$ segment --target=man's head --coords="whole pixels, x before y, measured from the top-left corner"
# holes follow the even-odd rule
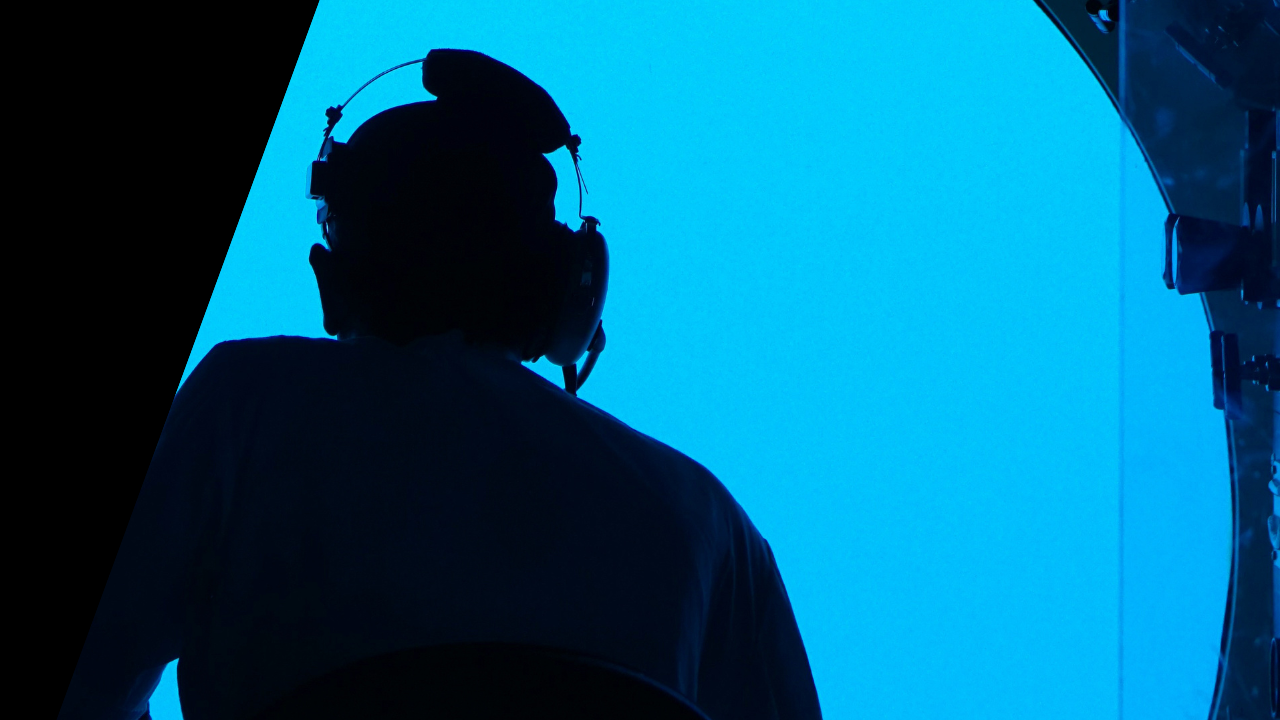
[[[395,107],[370,119],[352,134],[343,156],[343,188],[329,202],[333,217],[326,226],[329,247],[314,245],[310,258],[320,290],[327,332],[342,337],[359,334],[377,335],[400,345],[420,336],[461,329],[472,342],[490,343],[513,349],[526,360],[554,310],[557,259],[554,232],[565,229],[554,221],[555,173],[546,158],[536,151],[501,141],[503,128],[494,126],[495,119],[433,101]]]

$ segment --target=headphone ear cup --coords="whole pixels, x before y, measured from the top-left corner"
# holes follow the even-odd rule
[[[600,323],[608,286],[609,257],[605,239],[593,225],[584,222],[582,228],[575,232],[560,224],[557,241],[565,242],[565,247],[560,297],[552,303],[557,309],[550,321],[550,331],[544,354],[552,364],[564,367],[575,364],[587,350]]]

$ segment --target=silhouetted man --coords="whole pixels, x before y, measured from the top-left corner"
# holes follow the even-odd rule
[[[468,642],[518,643],[567,650],[625,665],[689,698],[714,720],[815,720],[821,716],[806,654],[771,549],[724,486],[704,467],[545,380],[520,364],[543,355],[563,287],[555,280],[559,246],[573,233],[554,221],[555,173],[542,153],[510,140],[512,119],[480,104],[452,103],[440,100],[393,107],[360,126],[345,147],[345,188],[331,200],[324,244],[310,249],[329,339],[275,337],[220,343],[199,363],[176,396],[65,702],[62,718],[135,719],[142,715],[165,665],[176,658],[186,720],[252,717],[299,684],[356,661],[406,648]]]

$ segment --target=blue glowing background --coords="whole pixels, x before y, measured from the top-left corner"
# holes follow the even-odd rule
[[[1163,212],[1156,189],[1103,91],[1071,47],[1031,0],[979,11],[974,5],[911,0],[893,4],[807,3],[362,2],[321,0],[191,355],[188,372],[216,341],[274,334],[323,335],[318,298],[305,256],[319,235],[302,177],[322,138],[323,112],[380,70],[443,46],[479,50],[511,65],[548,89],[581,137],[588,213],[602,218],[614,268],[605,316],[610,343],[582,397],[705,464],[730,488],[774,547],[803,634],[826,718],[1116,718],[1119,686],[1118,509],[1120,466],[1133,489],[1158,465],[1162,484],[1190,483],[1194,490],[1125,500],[1186,529],[1174,548],[1150,543],[1126,558],[1128,582],[1171,591],[1150,593],[1126,655],[1125,717],[1202,718],[1211,686],[1224,593],[1227,542],[1226,463],[1221,418],[1210,406],[1204,317],[1198,300],[1164,291],[1159,279]],[[339,140],[385,107],[428,98],[416,67],[391,74],[360,94],[335,133]],[[1127,454],[1119,446],[1122,318],[1128,361],[1155,360],[1160,377],[1126,384]],[[550,157],[560,176],[559,218],[576,218],[577,193],[567,152]],[[180,718],[172,664],[152,702],[155,720]],[[541,362],[532,368],[558,383],[558,370]]]

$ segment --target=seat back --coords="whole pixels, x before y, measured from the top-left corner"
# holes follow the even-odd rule
[[[256,720],[319,720],[368,718],[372,720],[517,720],[525,718],[556,718],[560,720],[709,720],[686,698],[637,673],[602,660],[546,648],[496,643],[473,643],[416,648],[371,658],[345,667],[300,686],[258,716]]]

